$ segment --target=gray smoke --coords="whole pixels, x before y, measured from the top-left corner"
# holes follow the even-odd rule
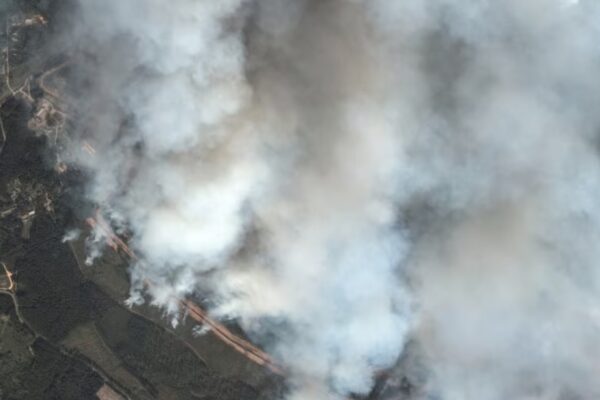
[[[600,276],[598,268],[600,228],[598,135],[600,124],[600,6],[593,1],[537,0],[254,0],[107,0],[80,2],[81,23],[76,32],[78,48],[87,55],[79,62],[93,78],[80,107],[85,116],[70,151],[72,161],[95,171],[88,193],[115,226],[132,230],[132,246],[145,262],[143,268],[133,268],[132,304],[142,300],[144,280],[155,283],[147,290],[154,302],[177,314],[176,299],[196,293],[209,293],[214,302],[213,316],[233,318],[291,371],[292,400],[345,398],[349,393],[368,394],[376,374],[396,364],[408,339],[420,346],[427,376],[419,397],[448,399],[588,399],[600,397],[600,346]],[[79,150],[84,141],[96,149],[93,157]]]

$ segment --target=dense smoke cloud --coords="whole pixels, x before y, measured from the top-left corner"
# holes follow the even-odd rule
[[[100,2],[82,1],[78,45],[92,80],[81,103],[81,122],[71,160],[95,171],[88,193],[116,227],[127,227],[133,234],[132,245],[145,264],[132,269],[132,302],[141,301],[146,279],[153,302],[176,313],[176,299],[195,293],[211,295],[214,316],[234,318],[290,370],[291,399],[331,399],[370,392],[375,374],[396,364],[408,339],[418,345],[426,376],[416,396],[447,399],[566,399],[599,397],[600,276],[597,267],[600,232],[598,142],[600,91],[600,7],[593,2],[554,0],[461,1],[223,0],[107,0]],[[97,151],[93,158],[77,150],[84,140]]]

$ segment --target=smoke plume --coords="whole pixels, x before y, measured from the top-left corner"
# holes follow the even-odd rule
[[[146,292],[155,304],[177,314],[177,299],[199,293],[212,299],[212,316],[236,319],[246,332],[288,368],[292,390],[288,399],[342,399],[351,394],[368,394],[377,374],[396,365],[409,341],[416,343],[425,372],[418,398],[497,400],[504,399],[600,399],[600,297],[600,245],[599,169],[600,87],[600,5],[593,1],[537,0],[174,0],[80,1],[80,24],[75,28],[81,65],[90,75],[78,108],[82,119],[70,148],[71,161],[95,172],[87,193],[115,227],[132,232],[132,246],[144,263],[132,268],[132,303],[141,301]],[[79,150],[83,142],[96,149],[93,157]]]

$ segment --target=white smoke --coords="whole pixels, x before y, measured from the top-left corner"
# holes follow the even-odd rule
[[[600,331],[600,276],[595,265],[600,229],[598,144],[600,85],[600,6],[588,1],[540,0],[321,1],[315,0],[107,0],[80,2],[81,22],[77,32],[83,65],[94,78],[80,109],[85,119],[72,149],[76,162],[95,171],[89,194],[116,226],[127,227],[133,233],[132,245],[144,260],[144,268],[134,268],[132,301],[139,301],[144,279],[154,283],[148,290],[155,303],[176,312],[176,299],[199,291],[213,295],[215,316],[236,318],[249,335],[265,345],[291,371],[292,399],[331,399],[370,392],[375,374],[395,365],[409,336],[422,348],[429,375],[422,395],[450,399],[534,399],[597,398],[600,394],[600,353],[595,343]],[[92,158],[77,150],[84,140],[95,148]]]

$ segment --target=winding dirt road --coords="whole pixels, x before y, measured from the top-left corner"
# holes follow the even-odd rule
[[[1,262],[0,262],[1,263],[4,270],[4,276],[0,276],[0,291],[8,292],[10,293],[14,293],[15,285],[15,283],[13,279],[13,275],[8,268],[5,263]]]

